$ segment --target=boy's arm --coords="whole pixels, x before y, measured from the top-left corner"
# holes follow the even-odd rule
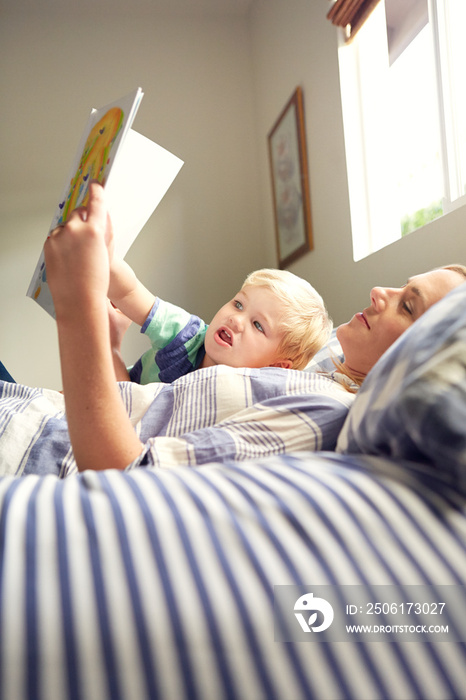
[[[114,258],[111,263],[110,270],[110,281],[108,293],[109,298],[115,306],[119,309],[129,318],[140,326],[143,325],[154,303],[155,299],[154,295],[139,281],[131,267],[122,259]]]

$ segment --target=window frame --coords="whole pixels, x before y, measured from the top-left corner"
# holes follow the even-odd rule
[[[347,33],[342,28],[338,33],[341,93],[344,112],[344,127],[353,238],[353,257],[356,262],[401,238],[401,227],[393,222],[381,220],[376,208],[380,203],[373,205],[370,201],[371,184],[366,161],[367,138],[364,132],[364,120],[361,109],[362,95],[358,50],[360,36],[354,41],[348,41]],[[432,40],[435,73],[434,84],[437,99],[440,143],[440,159],[443,178],[443,215],[466,204],[466,173],[461,173],[461,161],[458,132],[454,117],[453,98],[450,79],[452,60],[449,49],[448,35],[450,4],[453,0],[428,0],[429,23]],[[374,21],[371,16],[385,12],[385,1],[378,1],[369,20]],[[352,124],[348,124],[348,111],[353,113]],[[342,52],[346,52],[344,60],[341,60]]]

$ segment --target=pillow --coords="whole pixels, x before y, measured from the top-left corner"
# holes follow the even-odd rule
[[[336,329],[333,329],[328,343],[319,351],[313,357],[303,371],[310,372],[330,372],[335,370],[335,366],[334,359],[343,359],[343,357],[340,343],[336,337]]]
[[[401,336],[382,357],[367,376],[348,415],[338,440],[337,452],[381,455],[433,465],[444,473],[449,481],[466,491],[466,284],[462,284],[433,306]]]

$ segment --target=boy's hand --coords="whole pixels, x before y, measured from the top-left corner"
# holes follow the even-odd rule
[[[110,334],[110,342],[113,360],[115,375],[117,381],[130,381],[130,377],[121,353],[121,345],[125,334],[131,324],[131,320],[115,307],[108,300],[108,310]]]
[[[117,351],[121,351],[121,347],[124,336],[133,321],[126,316],[109,301],[108,304],[109,324],[110,330],[110,341],[112,349]]]

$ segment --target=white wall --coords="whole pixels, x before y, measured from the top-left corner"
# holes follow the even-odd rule
[[[303,87],[310,176],[310,191],[315,248],[293,264],[290,269],[313,283],[322,294],[336,323],[344,322],[354,313],[369,304],[369,290],[376,285],[396,285],[404,283],[407,277],[435,266],[455,262],[466,263],[466,207],[447,215],[375,254],[357,263],[353,261],[349,205],[339,84],[336,30],[325,17],[330,6],[327,0],[255,0],[251,19],[255,90],[258,97],[257,122],[258,141],[263,144],[259,162],[265,232],[269,253],[269,264],[274,264],[273,221],[269,168],[265,143],[267,134],[297,85]]]
[[[210,321],[215,311],[236,292],[249,270],[263,265],[258,229],[260,209],[257,178],[249,26],[245,15],[173,14],[156,11],[156,1],[138,13],[137,5],[127,2],[127,10],[99,15],[99,2],[91,3],[93,11],[83,11],[83,3],[74,3],[77,9],[60,12],[60,5],[38,2],[42,12],[34,15],[34,6],[25,14],[19,2],[7,13],[3,12],[0,27],[0,88],[2,117],[0,187],[0,357],[17,380],[28,384],[61,388],[54,321],[25,294],[90,108],[104,105],[140,85],[146,92],[133,127],[186,161],[175,182],[130,251],[128,259],[146,285],[165,298],[186,307]],[[126,360],[133,361],[147,344],[135,329],[127,345]]]

